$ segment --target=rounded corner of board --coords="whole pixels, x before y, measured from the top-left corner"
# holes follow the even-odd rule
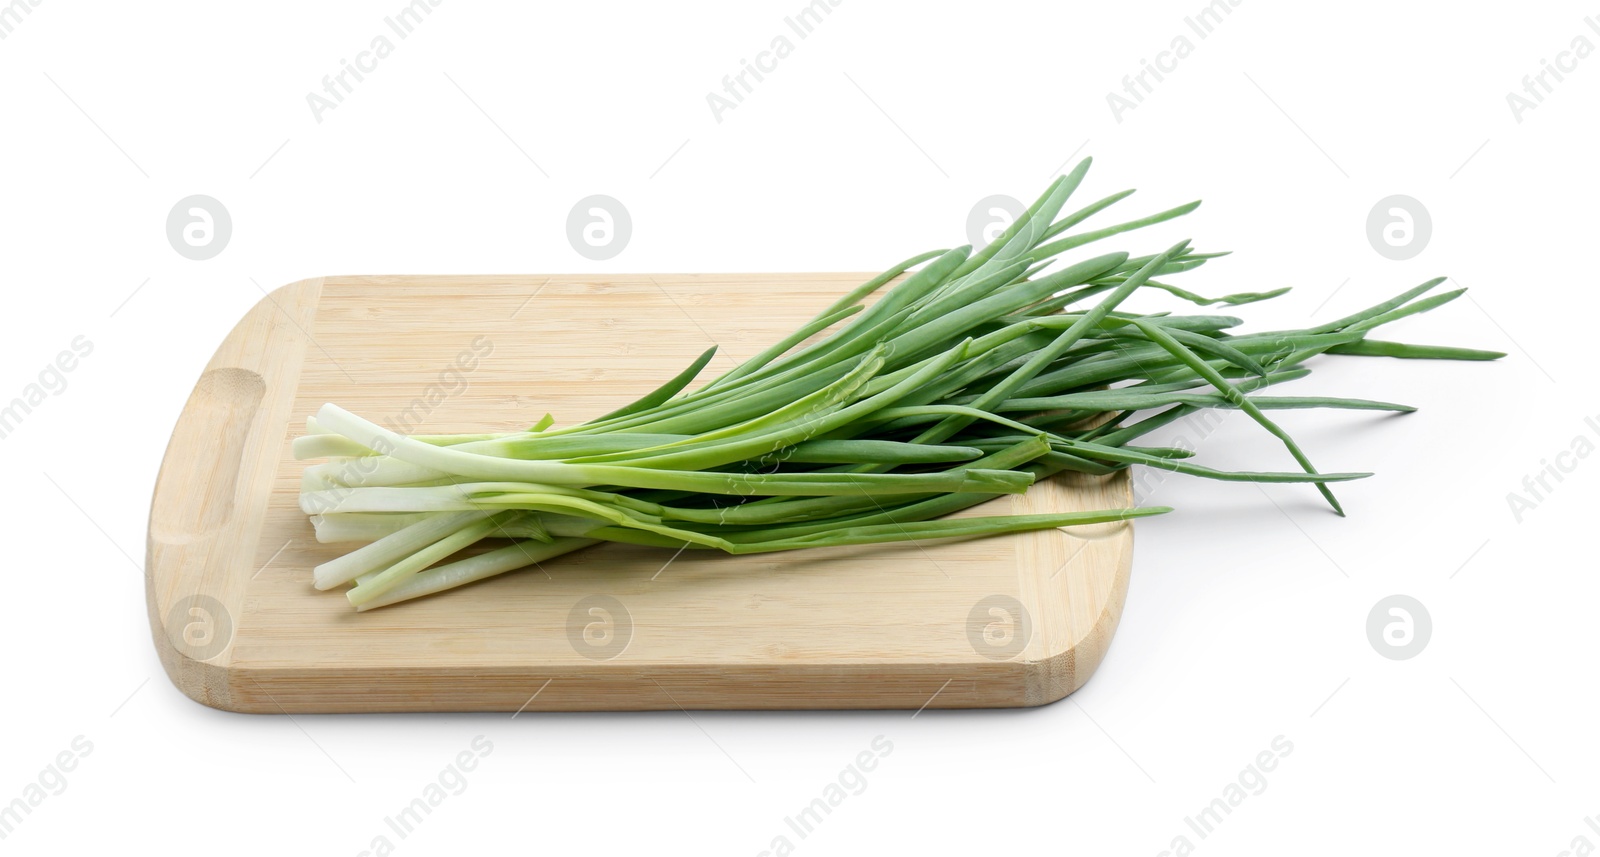
[[[308,298],[314,301],[328,277],[320,276],[295,280],[265,291],[264,299],[256,305],[259,306],[263,303],[286,300],[299,302]]]
[[[1108,632],[1103,643],[1086,648],[1081,644],[1043,659],[1023,664],[1025,694],[1018,707],[1032,708],[1046,706],[1061,701],[1081,689],[1093,676],[1103,661],[1110,639]]]
[[[1083,687],[1092,677],[1104,661],[1116,632],[1124,609],[1131,570],[1131,531],[1118,558],[1118,567],[1092,621],[1085,626],[1077,638],[1053,651],[1048,651],[1020,665],[1023,675],[1024,699],[1018,703],[1022,707],[1036,707],[1060,701]]]
[[[168,626],[158,619],[153,628],[158,655],[167,678],[176,689],[189,699],[208,708],[233,713],[266,713],[271,709],[249,704],[242,695],[235,693],[235,686],[238,676],[235,670],[217,661],[222,659],[198,660],[171,643]]]

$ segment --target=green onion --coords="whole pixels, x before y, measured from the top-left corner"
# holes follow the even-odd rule
[[[1202,305],[1241,305],[1277,297],[1287,288],[1208,298],[1161,281],[1226,254],[1194,252],[1187,241],[1151,254],[1106,253],[1052,269],[1063,252],[1186,215],[1198,202],[1091,231],[1071,230],[1130,195],[1122,192],[1062,215],[1091,164],[1087,159],[1055,183],[990,246],[926,252],[890,267],[754,358],[689,392],[716,348],[637,401],[590,421],[557,428],[548,414],[522,432],[403,436],[331,404],[323,405],[294,444],[296,458],[329,460],[305,468],[300,501],[322,543],[368,543],[316,568],[313,581],[321,590],[347,585],[349,601],[361,611],[439,592],[607,541],[738,554],[929,539],[957,539],[1127,520],[1171,511],[1163,507],[1036,515],[945,517],[1067,471],[1103,476],[1137,465],[1224,481],[1311,484],[1343,515],[1330,485],[1371,475],[1321,472],[1267,411],[1316,408],[1410,412],[1408,405],[1354,398],[1254,395],[1259,389],[1304,378],[1306,361],[1320,354],[1466,360],[1497,359],[1499,352],[1366,339],[1376,327],[1449,303],[1460,290],[1431,295],[1438,278],[1354,315],[1304,330],[1234,333],[1241,321],[1233,316],[1130,313],[1122,305],[1143,289]],[[1130,442],[1202,408],[1241,410],[1285,447],[1299,471],[1222,471],[1190,461],[1190,451],[1130,446]]]

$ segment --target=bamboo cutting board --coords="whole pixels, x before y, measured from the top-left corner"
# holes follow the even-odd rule
[[[562,426],[597,416],[631,400],[676,373],[712,342],[722,347],[704,375],[711,378],[787,334],[868,274],[345,277],[306,280],[278,289],[249,312],[219,347],[179,418],[159,474],[151,510],[146,571],[147,602],[155,645],[174,685],[205,705],[242,712],[517,711],[558,710],[1000,707],[1040,705],[1080,688],[1102,660],[1120,617],[1131,561],[1130,522],[965,541],[822,549],[750,556],[603,545],[437,596],[356,614],[340,591],[315,591],[310,568],[354,546],[318,544],[297,502],[301,470],[290,449],[307,416],[330,401],[403,432],[507,431],[527,427],[549,411]],[[1128,479],[1063,476],[971,511],[975,514],[1019,514],[1130,506]]]

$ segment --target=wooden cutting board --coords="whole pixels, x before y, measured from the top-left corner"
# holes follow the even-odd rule
[[[430,598],[357,614],[340,591],[315,591],[310,569],[352,546],[318,544],[296,501],[303,464],[292,458],[291,443],[321,404],[331,401],[398,430],[435,433],[524,429],[548,411],[564,426],[605,413],[673,376],[712,342],[722,347],[704,375],[711,378],[786,334],[868,275],[854,274],[329,277],[285,285],[253,308],[219,347],[179,418],[159,474],[150,517],[146,577],[150,622],[163,665],[177,688],[206,705],[242,712],[308,712],[1027,707],[1059,700],[1082,685],[1102,660],[1121,615],[1131,561],[1130,522],[968,541],[822,549],[741,557],[606,544]],[[1020,514],[1130,506],[1129,480],[1065,475],[971,511],[975,514]]]

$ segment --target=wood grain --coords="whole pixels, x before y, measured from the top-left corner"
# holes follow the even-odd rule
[[[788,332],[867,276],[853,274],[386,276],[322,278],[284,286],[251,310],[219,347],[178,420],[158,477],[151,512],[146,570],[147,598],[154,641],[174,685],[203,704],[241,712],[495,711],[746,708],[941,708],[1030,706],[1058,700],[1081,686],[1099,665],[1118,623],[1131,564],[1132,524],[1121,523],[969,541],[822,549],[741,557],[606,544],[438,596],[364,613],[354,613],[341,593],[314,590],[309,569],[350,547],[318,544],[296,502],[302,465],[290,452],[307,416],[329,400],[393,428],[428,433],[513,430],[552,412],[561,426],[587,419],[625,403],[680,370],[710,343],[722,346],[705,375],[720,373]],[[970,514],[1087,510],[1132,505],[1128,479],[1068,475],[975,509]],[[599,596],[620,607],[573,614],[583,599]],[[619,653],[584,641],[593,640],[627,642]]]

